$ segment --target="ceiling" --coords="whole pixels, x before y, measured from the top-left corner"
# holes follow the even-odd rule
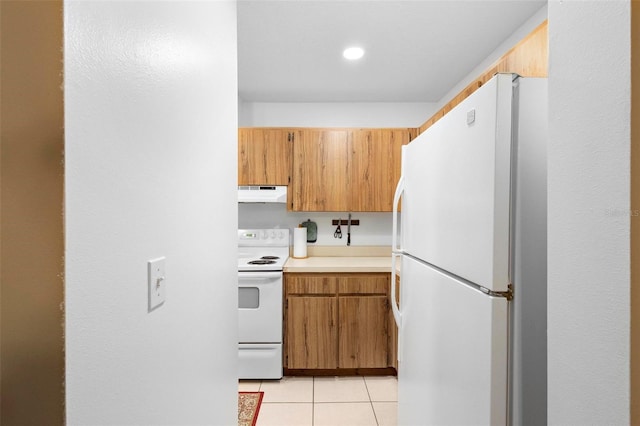
[[[545,5],[546,1],[529,0],[523,1],[501,0],[497,1],[367,0],[334,1],[327,0],[238,0],[238,59],[239,97],[246,102],[436,102],[470,72],[520,26]],[[359,61],[348,61],[342,57],[342,51],[350,45],[359,45],[365,49],[365,56]]]

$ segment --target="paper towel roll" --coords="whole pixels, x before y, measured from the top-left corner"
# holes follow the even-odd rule
[[[307,258],[307,228],[303,227],[298,228],[294,228],[293,241],[293,258]]]

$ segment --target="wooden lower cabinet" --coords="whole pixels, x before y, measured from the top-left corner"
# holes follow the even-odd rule
[[[379,368],[388,366],[389,341],[388,324],[388,299],[384,296],[347,296],[338,298],[339,314],[338,365],[342,368]]]
[[[338,368],[336,354],[338,350],[337,301],[335,297],[309,297],[302,296],[289,298],[287,305],[287,350],[288,368],[297,369],[303,368],[326,369],[333,369]]]
[[[356,371],[360,369],[386,369],[387,373],[394,364],[396,354],[392,351],[396,344],[395,335],[392,331],[393,319],[390,315],[389,293],[390,289],[390,274],[376,273],[353,273],[335,274],[313,273],[285,273],[285,368],[291,370],[313,370]]]

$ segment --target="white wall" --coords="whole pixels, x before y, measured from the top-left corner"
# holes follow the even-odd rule
[[[426,102],[387,103],[381,102],[359,103],[288,103],[244,102],[240,101],[239,120],[240,126],[252,127],[418,127],[436,111],[435,104]]]
[[[555,0],[549,2],[549,36],[550,42],[549,99],[550,131],[548,173],[548,424],[553,425],[603,424],[614,425],[629,424],[629,330],[630,281],[629,248],[630,196],[630,1],[579,1]]]
[[[464,78],[448,91],[435,105],[437,110],[446,104],[468,85],[482,74],[493,65],[496,61],[543,22],[547,17],[547,5],[545,5],[539,10],[505,40],[490,54],[481,62]]]
[[[239,228],[295,228],[301,223],[310,219],[317,224],[318,238],[316,242],[308,245],[325,246],[346,246],[347,240],[347,225],[340,226],[343,236],[341,239],[333,237],[337,226],[333,226],[331,221],[340,219],[347,220],[348,213],[330,212],[286,212],[286,204],[239,204]],[[352,219],[359,219],[360,225],[351,227],[351,246],[391,246],[392,213],[360,213],[356,212],[352,214]]]
[[[66,419],[68,425],[136,425],[185,424],[231,425],[237,421],[237,396],[236,181],[237,119],[236,20],[235,2],[94,2],[66,0],[64,10],[65,96],[66,158],[65,162],[66,290]],[[167,300],[162,307],[147,313],[147,260],[166,255]]]

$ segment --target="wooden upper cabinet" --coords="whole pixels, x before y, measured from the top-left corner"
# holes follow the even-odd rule
[[[351,130],[315,129],[304,129],[297,134],[293,146],[293,168],[292,185],[293,189],[292,200],[292,211],[348,211],[348,198],[346,194],[349,182],[348,169],[348,145],[351,134]]]
[[[289,129],[271,128],[240,128],[238,134],[238,185],[288,185],[290,180],[291,162],[291,145],[292,133]]]
[[[293,166],[291,199],[289,205],[292,211],[381,212],[392,212],[393,196],[401,171],[401,146],[411,141],[412,129],[402,128],[394,129],[302,129],[295,137],[293,145]]]
[[[350,188],[355,190],[348,191],[349,204],[349,211],[384,212],[392,212],[394,192],[401,173],[401,146],[410,142],[410,133],[408,129],[362,129],[354,131],[350,146],[349,164]]]
[[[238,185],[284,185],[289,187],[287,204],[288,210],[317,212],[322,211],[347,212],[392,212],[393,196],[401,171],[401,146],[408,143],[416,129],[399,128],[391,129],[354,129],[350,128],[336,129],[312,128],[240,128],[238,134]]]

